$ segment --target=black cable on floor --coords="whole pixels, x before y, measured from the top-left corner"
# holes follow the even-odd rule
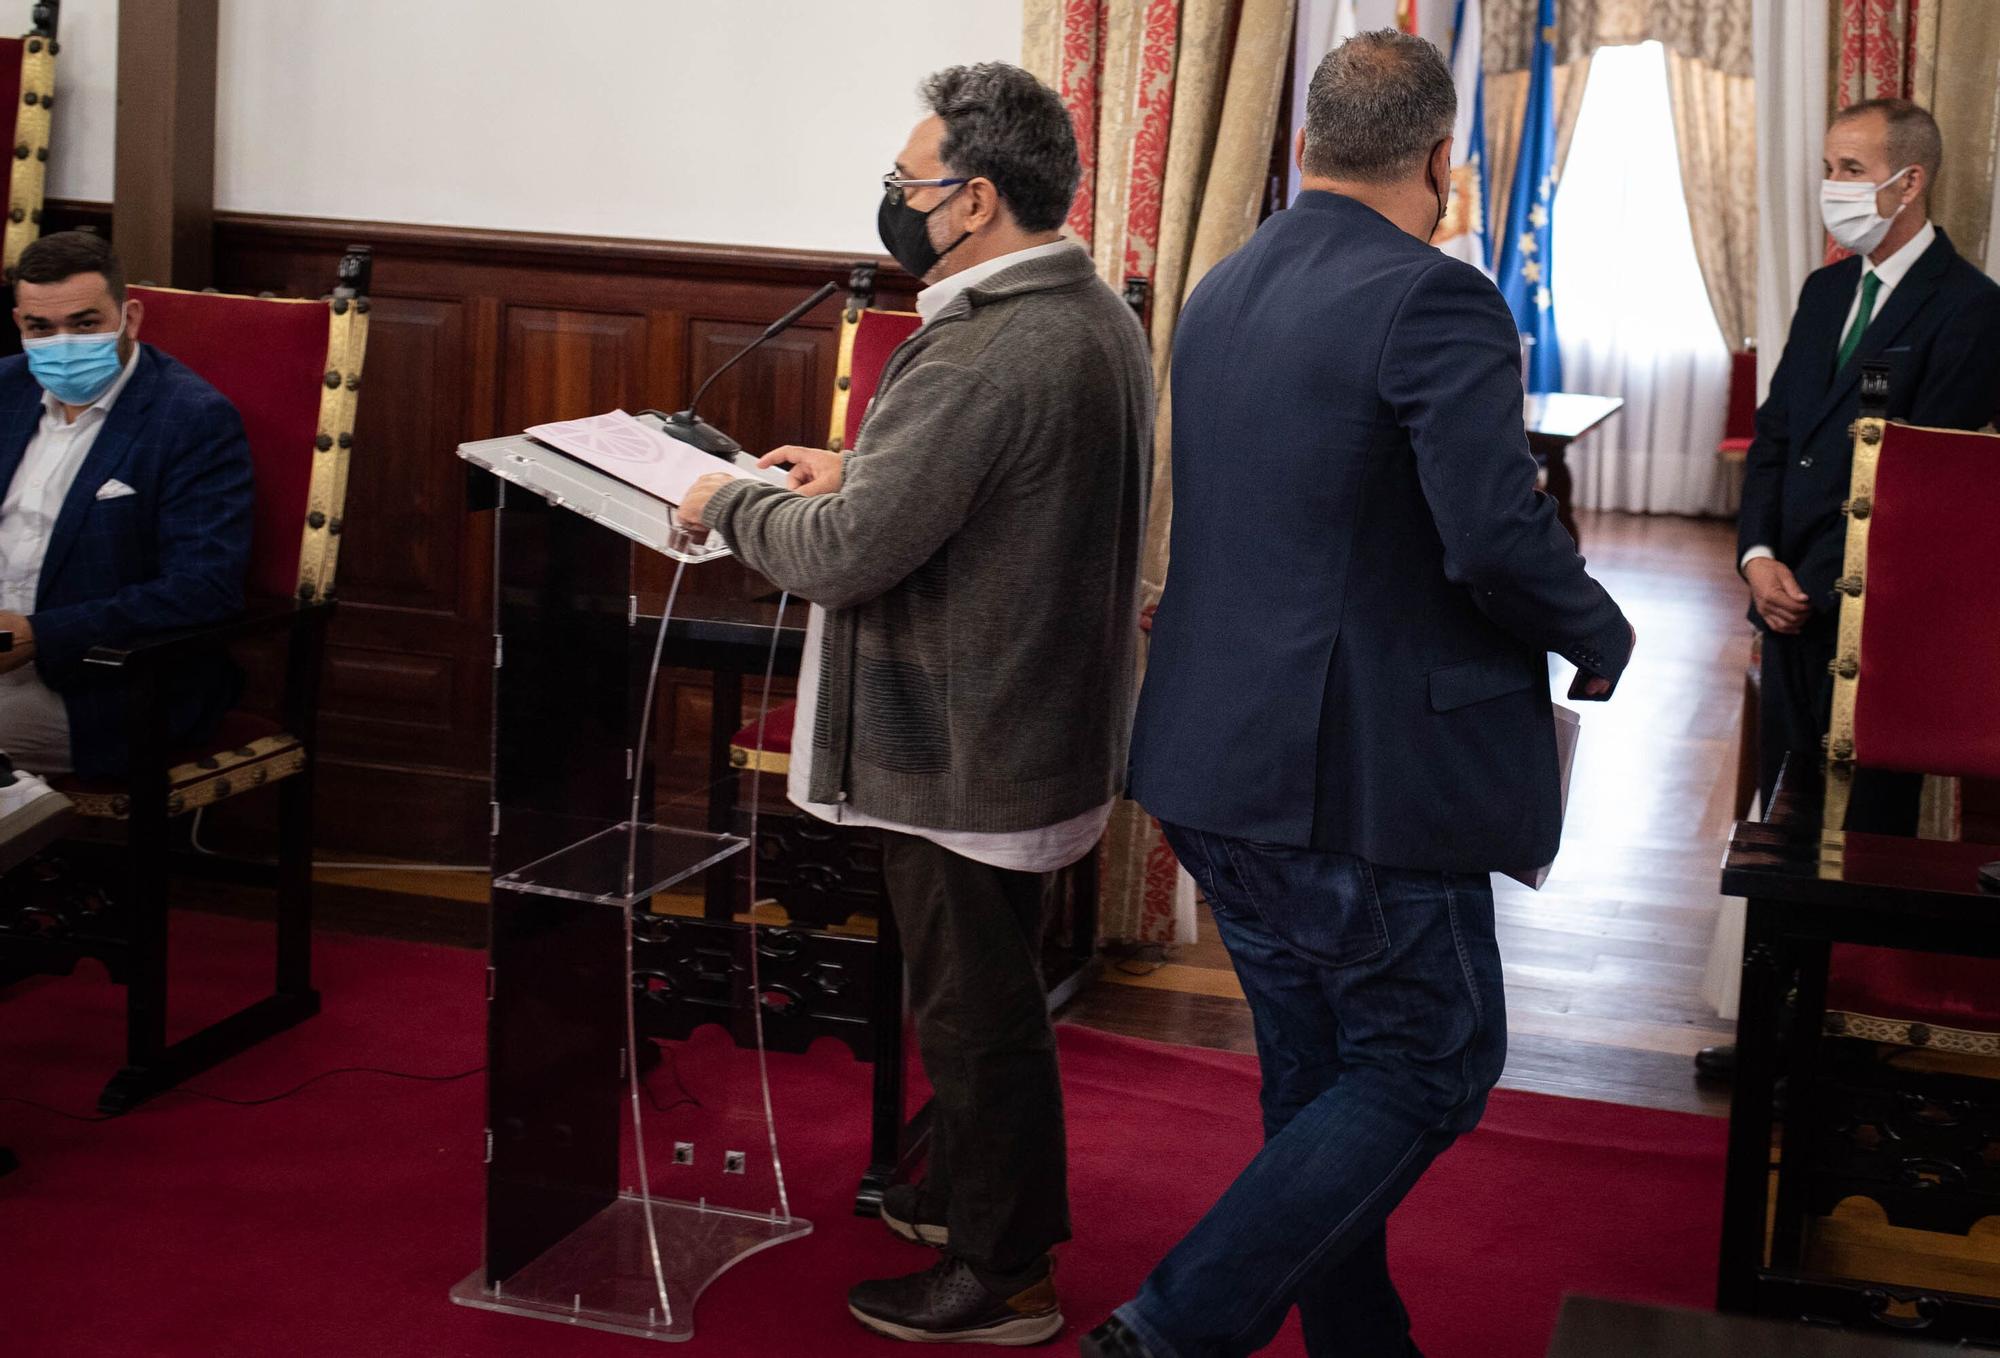
[[[458,1081],[483,1072],[487,1067],[481,1066],[448,1075],[430,1075],[364,1066],[339,1067],[324,1071],[280,1093],[253,1099],[238,1099],[184,1087],[176,1087],[160,1091],[155,1097],[181,1095],[239,1107],[255,1107],[286,1099],[331,1076],[352,1073],[367,1073],[420,1082],[443,1083]],[[17,1104],[77,1122],[96,1123],[112,1120],[122,1114],[81,1115],[25,1098],[0,1095],[0,1102]]]
[[[251,1099],[237,1099],[183,1086],[160,1091],[155,1097],[180,1095],[238,1107],[258,1107],[289,1098],[324,1079],[341,1074],[366,1073],[413,1081],[442,1084],[462,1080],[486,1071],[487,1067],[483,1065],[459,1072],[443,1075],[430,1075],[366,1066],[352,1066],[329,1069],[277,1094]],[[704,1107],[680,1078],[676,1052],[665,1050],[666,1070],[680,1096],[664,1106],[648,1081],[640,1082],[655,1110],[663,1114],[682,1106]],[[0,1103],[17,1104],[72,1121],[89,1124],[113,1120],[123,1114],[81,1115],[27,1098],[0,1095]]]

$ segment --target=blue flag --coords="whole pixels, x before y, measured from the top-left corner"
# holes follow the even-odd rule
[[[1453,78],[1458,102],[1448,211],[1432,241],[1441,251],[1472,264],[1491,277],[1493,270],[1487,215],[1488,191],[1484,132],[1485,120],[1481,0],[1458,0],[1452,51]]]
[[[1541,0],[1527,107],[1506,221],[1500,233],[1498,284],[1516,319],[1518,331],[1534,340],[1529,357],[1527,390],[1533,394],[1561,390],[1562,366],[1552,298],[1552,218],[1555,187],[1555,118],[1553,80],[1555,30],[1555,0]]]

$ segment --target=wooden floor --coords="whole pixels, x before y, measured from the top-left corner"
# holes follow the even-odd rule
[[[1507,985],[1510,1052],[1503,1085],[1645,1106],[1726,1114],[1726,1092],[1695,1082],[1691,1056],[1703,1045],[1730,1040],[1733,1031],[1700,996],[1700,983],[1719,905],[1718,872],[1730,825],[1742,683],[1749,645],[1742,585],[1733,568],[1734,525],[1716,521],[1586,514],[1579,526],[1591,569],[1621,604],[1639,633],[1636,655],[1610,704],[1586,704],[1561,854],[1541,892],[1496,878],[1496,902]],[[1068,1011],[1070,1020],[1118,1032],[1240,1051],[1253,1050],[1248,1010],[1204,909],[1198,943],[1121,961]],[[1558,661],[1558,693],[1573,672]]]

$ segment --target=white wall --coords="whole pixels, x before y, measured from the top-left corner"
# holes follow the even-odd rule
[[[925,73],[953,62],[1019,58],[1021,0],[286,0],[221,0],[215,198],[227,210],[840,250],[874,250],[879,181],[919,113],[914,87]],[[116,0],[65,0],[50,195],[107,201],[112,193]],[[25,31],[32,0],[0,0],[0,30]]]

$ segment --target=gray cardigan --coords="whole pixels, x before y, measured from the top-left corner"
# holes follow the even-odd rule
[[[1096,278],[1081,249],[1014,265],[963,292],[891,356],[835,494],[805,498],[747,479],[719,489],[703,516],[751,568],[827,609],[810,799],[846,803],[871,816],[923,828],[1001,833],[1047,827],[1101,805],[1122,790],[1136,677],[1137,581],[1150,477],[1154,409],[1147,344],[1130,309]]]

